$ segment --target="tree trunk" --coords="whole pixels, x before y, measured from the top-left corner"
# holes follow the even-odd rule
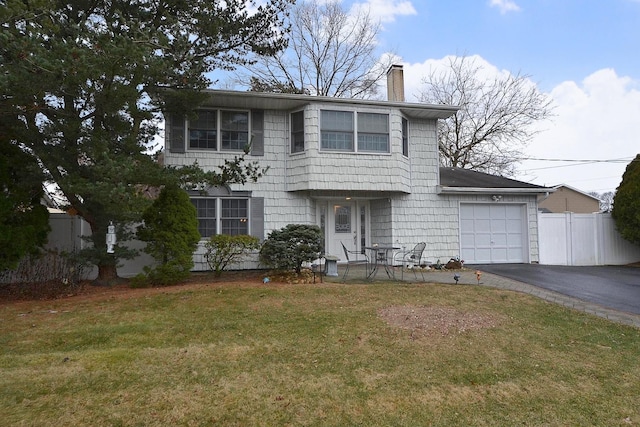
[[[103,286],[109,286],[117,283],[119,279],[117,273],[117,269],[115,264],[107,264],[101,263],[98,267],[98,276],[94,282],[96,285]]]

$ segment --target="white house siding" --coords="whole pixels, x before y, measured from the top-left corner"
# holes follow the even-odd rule
[[[325,109],[336,109],[335,106],[319,104],[310,106],[305,109],[305,152],[292,154],[286,163],[287,191],[312,190],[389,191],[406,193],[411,191],[411,182],[409,160],[402,155],[401,137],[401,116],[399,112],[389,109],[340,108],[341,111],[368,111],[390,115],[390,134],[391,152],[387,154],[373,154],[320,151],[320,110]]]
[[[457,201],[452,201],[436,194],[439,167],[436,134],[436,122],[432,120],[414,120],[409,121],[409,155],[411,175],[411,194],[404,195],[392,199],[393,245],[409,249],[421,241],[427,244],[424,254],[423,260],[434,262],[441,258],[456,256],[459,250],[457,216]]]

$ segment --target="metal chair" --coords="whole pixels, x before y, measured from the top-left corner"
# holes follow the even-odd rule
[[[341,243],[344,253],[346,261],[345,270],[342,280],[343,284],[344,283],[350,268],[350,266],[355,265],[365,265],[365,271],[366,273],[365,278],[368,274],[368,268],[369,260],[367,256],[357,251],[351,251],[347,249],[343,243]],[[355,255],[356,257],[355,259],[351,259],[349,254]],[[364,255],[365,259],[358,258]]]
[[[401,280],[403,280],[403,276],[404,270],[406,265],[411,265],[410,269],[412,270],[416,279],[417,279],[416,266],[420,267],[421,258],[425,248],[426,248],[426,242],[422,242],[417,244],[414,248],[408,251],[404,251],[398,252],[395,256],[401,263]],[[424,276],[421,269],[421,276],[424,281]],[[395,266],[395,260],[394,263]]]

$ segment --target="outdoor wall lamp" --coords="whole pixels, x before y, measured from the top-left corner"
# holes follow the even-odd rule
[[[502,200],[502,196],[500,195],[495,195],[491,196],[491,197],[494,202],[498,202]]]

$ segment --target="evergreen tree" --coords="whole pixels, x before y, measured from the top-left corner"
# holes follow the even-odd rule
[[[612,216],[615,220],[616,226],[622,237],[629,241],[640,245],[640,153],[628,165],[623,175],[622,180],[615,193],[612,212]]]
[[[46,242],[49,229],[48,212],[45,206],[40,203],[43,196],[42,173],[38,165],[33,158],[15,146],[0,140],[0,271],[16,267],[21,258],[26,255],[36,253],[39,247]]]
[[[148,209],[143,214],[144,225],[139,228],[137,233],[140,240],[147,242],[145,252],[149,254],[160,264],[153,268],[145,268],[147,275],[151,283],[165,285],[175,283],[188,277],[194,264],[192,256],[200,239],[196,209],[185,191],[174,185],[163,188],[158,197]]]
[[[117,223],[121,241],[127,223],[137,221],[150,202],[142,190],[179,178],[192,184],[204,181],[214,185],[224,182],[243,182],[260,176],[256,165],[246,165],[242,156],[217,173],[203,174],[195,167],[189,168],[187,176],[162,168],[149,153],[155,150],[154,139],[159,133],[162,112],[187,113],[198,106],[205,96],[201,91],[210,84],[206,74],[218,68],[228,69],[245,63],[248,53],[273,54],[285,45],[282,17],[291,0],[268,0],[257,9],[244,0],[209,1],[131,0],[5,0],[0,8],[0,135],[11,134],[11,142],[36,159],[46,172],[46,179],[55,182],[73,210],[88,222],[92,230],[93,248],[90,261],[99,266],[99,280],[108,281],[116,277],[116,260],[134,255],[118,244],[115,254],[106,254],[104,241],[110,221]]]

